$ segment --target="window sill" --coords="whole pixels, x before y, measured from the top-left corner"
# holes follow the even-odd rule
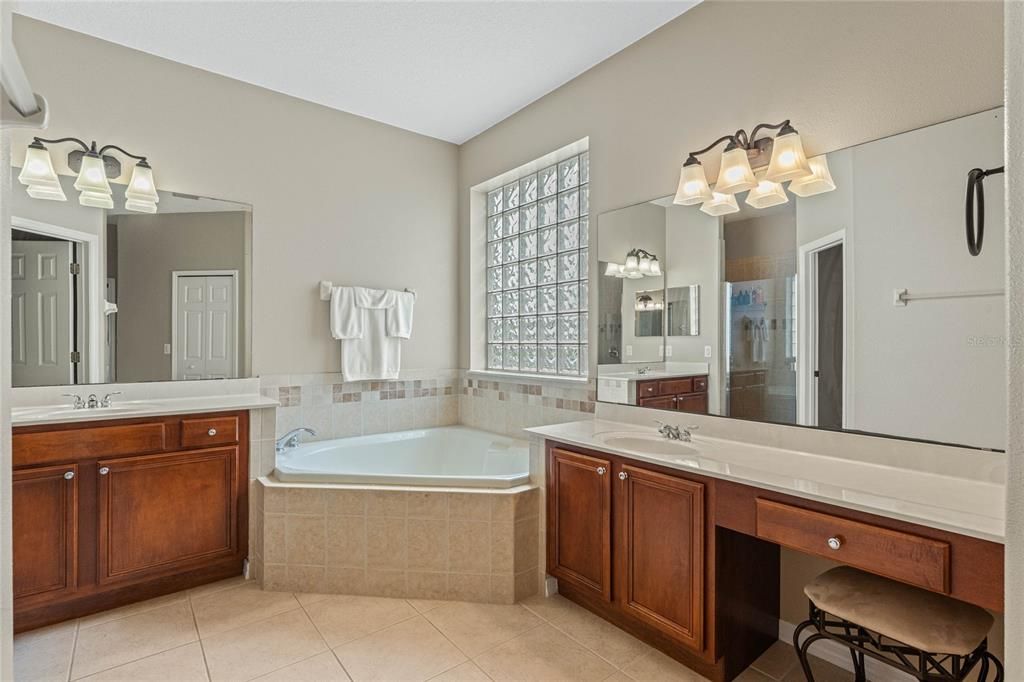
[[[508,372],[489,370],[467,370],[467,378],[500,381],[510,381],[522,383],[537,383],[551,385],[569,385],[577,387],[584,386],[590,381],[589,377],[570,377],[524,373]]]

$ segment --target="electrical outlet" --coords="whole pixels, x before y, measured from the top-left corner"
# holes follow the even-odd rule
[[[164,356],[165,355],[171,355],[171,344],[164,344],[163,349]]]
[[[673,352],[673,348],[671,345],[667,345],[666,347],[665,345],[665,357],[672,357]]]
[[[625,355],[630,358],[633,354],[633,350],[631,345],[626,345],[625,348]]]
[[[712,346],[708,345],[707,344],[704,348],[704,357],[707,358],[711,358],[712,356]]]

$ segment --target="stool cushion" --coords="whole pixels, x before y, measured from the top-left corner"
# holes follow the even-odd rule
[[[966,655],[973,651],[986,637],[994,621],[993,617],[982,608],[936,593],[844,566],[840,566],[823,573],[805,587],[805,594],[819,609],[883,635],[929,653]]]

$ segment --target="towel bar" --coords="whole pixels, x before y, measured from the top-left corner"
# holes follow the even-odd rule
[[[325,301],[329,301],[331,298],[331,291],[334,286],[334,282],[327,280],[321,280],[319,283],[319,292],[320,300]],[[405,287],[404,291],[411,293],[415,296],[417,295],[416,291]]]

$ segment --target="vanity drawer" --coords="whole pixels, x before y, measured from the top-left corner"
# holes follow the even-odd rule
[[[233,444],[239,441],[239,421],[237,416],[198,418],[185,419],[181,420],[181,444],[183,448],[201,447],[215,445]]]
[[[689,393],[693,391],[693,378],[684,378],[682,379],[677,379],[661,381],[659,387],[660,395],[667,395]]]
[[[651,397],[659,396],[658,385],[658,381],[649,381],[647,382],[642,382],[637,384],[637,390],[638,398]]]
[[[707,390],[708,382],[708,377],[696,377],[693,382],[693,388],[694,392],[701,392]]]
[[[948,543],[780,503],[762,499],[756,499],[756,533],[758,537],[792,549],[812,554],[937,592],[948,594],[950,590],[950,547]],[[839,541],[831,547],[830,540]]]
[[[54,430],[17,433],[12,436],[13,454],[13,466],[20,466],[63,462],[92,457],[104,457],[134,454],[145,454],[163,451],[167,446],[167,424],[159,422],[153,422],[76,428],[58,428]]]

